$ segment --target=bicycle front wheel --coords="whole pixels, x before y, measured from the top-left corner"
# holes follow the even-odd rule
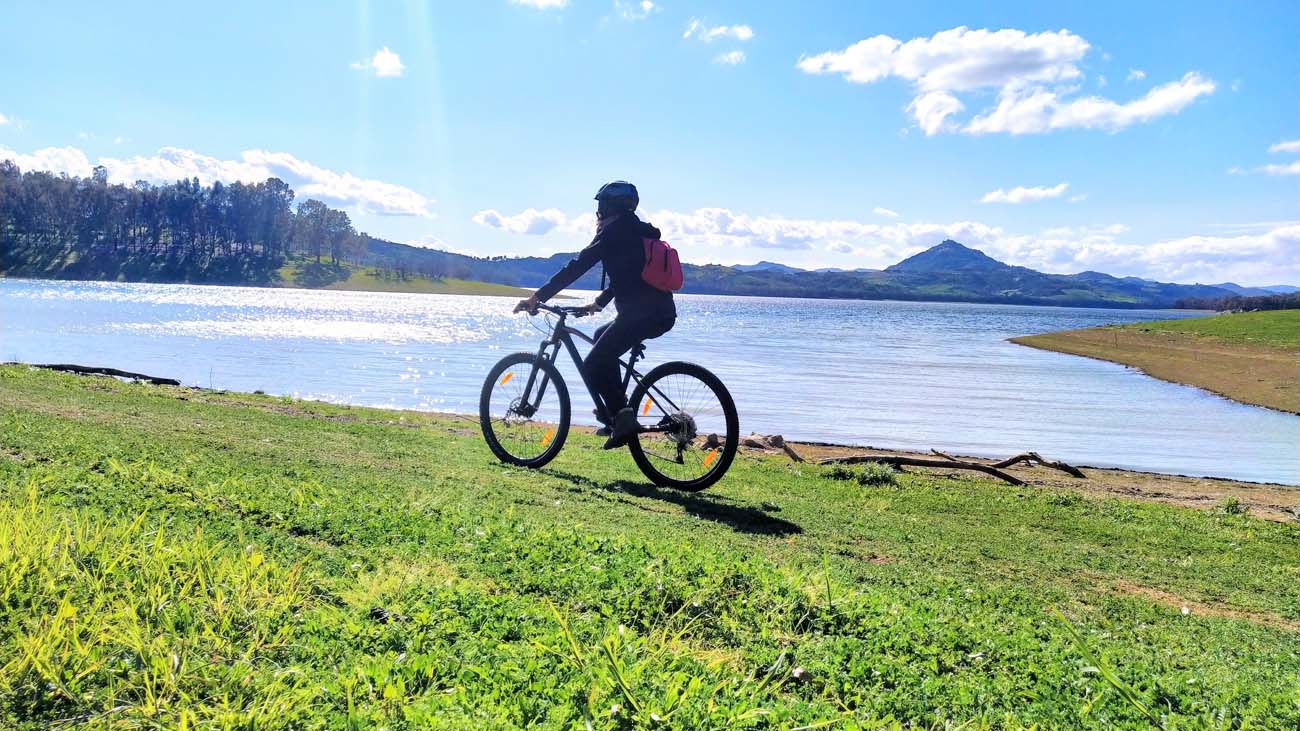
[[[494,455],[504,462],[531,468],[539,468],[551,461],[563,447],[570,425],[570,403],[567,387],[554,365],[532,353],[516,353],[507,356],[497,363],[489,373],[482,388],[480,399],[480,424],[484,438]]]
[[[640,381],[629,402],[637,411],[638,420],[644,431],[628,445],[638,467],[655,485],[690,491],[704,490],[723,477],[731,464],[737,451],[739,436],[738,416],[733,399],[721,381],[707,369],[693,363],[669,362],[654,368]]]

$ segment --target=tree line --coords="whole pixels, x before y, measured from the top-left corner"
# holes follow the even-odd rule
[[[1246,311],[1296,309],[1300,309],[1300,292],[1260,296],[1236,296],[1216,299],[1194,298],[1179,299],[1174,305],[1179,308],[1224,311]]]
[[[0,273],[19,276],[47,276],[65,278],[267,283],[279,277],[277,271],[289,258],[329,259],[331,263],[359,259],[365,251],[365,239],[357,233],[347,213],[311,198],[294,206],[295,191],[277,177],[262,182],[201,185],[197,178],[158,186],[142,180],[129,185],[109,183],[107,168],[97,166],[89,179],[38,171],[22,172],[13,161],[0,161]]]

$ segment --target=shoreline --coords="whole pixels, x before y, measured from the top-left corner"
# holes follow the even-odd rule
[[[93,279],[71,279],[18,276],[0,273],[0,281],[4,280],[61,283],[92,283],[158,285],[177,285],[203,287],[237,287],[242,288],[308,291],[363,292],[383,294],[417,294],[502,297],[506,298],[525,297],[532,294],[532,290],[503,284],[474,280],[444,279],[445,291],[422,290],[417,288],[365,288],[329,285],[318,287],[303,286],[288,282],[269,284],[218,282],[156,281]],[[486,291],[460,291],[482,289]]]
[[[1175,332],[1161,332],[1130,325],[1080,329],[1009,338],[1008,342],[1040,350],[1090,358],[1126,366],[1153,378],[1200,389],[1235,402],[1300,416],[1300,354],[1289,349],[1260,343],[1233,342],[1215,337]]]
[[[1029,466],[1022,464],[1005,469],[1030,483],[1021,487],[1005,486],[1009,490],[1058,489],[1121,499],[1177,505],[1204,510],[1220,509],[1226,501],[1235,502],[1254,516],[1280,522],[1300,520],[1300,486],[1274,482],[1260,482],[1213,476],[1194,476],[1079,464],[1075,466],[1085,471],[1087,478],[1079,479],[1040,465]],[[153,386],[149,387],[185,392],[176,398],[191,400],[216,397],[228,404],[312,418],[322,418],[315,406],[397,416],[386,423],[406,423],[406,414],[424,420],[458,423],[466,433],[478,431],[478,417],[467,414],[363,406],[193,386]],[[820,459],[850,455],[908,456],[931,457],[930,452],[902,449],[892,449],[791,439],[787,442],[810,464]],[[942,468],[908,467],[907,471],[923,474],[946,475],[1003,483],[976,473],[958,472]],[[741,447],[738,457],[793,462],[784,452]],[[970,461],[988,463],[997,462],[998,458],[964,455],[954,455]],[[25,367],[46,370],[35,364],[4,362],[0,368]],[[579,433],[591,433],[595,427],[575,424],[570,428]],[[83,378],[113,376],[81,374]]]
[[[1147,307],[1127,306],[1121,303],[1065,304],[1054,302],[1019,302],[955,299],[921,299],[842,297],[823,297],[808,295],[791,296],[767,294],[743,294],[687,291],[676,291],[675,296],[721,297],[743,299],[802,300],[838,302],[868,302],[941,305],[972,305],[998,307],[1029,307],[1065,310],[1095,310],[1209,313],[1213,311],[1174,307]],[[68,279],[13,275],[0,272],[0,279],[54,282],[102,282],[116,284],[167,284],[197,286],[243,287],[262,289],[291,289],[311,291],[327,290],[334,291],[360,291],[386,293],[422,293],[374,289],[358,289],[319,287],[304,287],[291,284],[274,284],[160,281],[87,279]],[[526,295],[533,293],[535,289],[481,280],[457,280],[492,287],[502,287],[518,289]],[[514,293],[480,294],[480,296],[519,296]],[[595,292],[577,286],[569,289]],[[557,294],[557,299],[566,297]]]

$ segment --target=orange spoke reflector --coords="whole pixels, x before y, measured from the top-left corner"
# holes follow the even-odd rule
[[[705,468],[709,467],[712,463],[717,458],[718,454],[717,448],[710,450],[703,460],[703,465]]]
[[[513,372],[509,372],[499,381],[499,385],[505,385],[514,376]]]
[[[653,404],[653,399],[647,398],[641,412],[642,416],[647,415],[650,409]]]
[[[556,428],[551,428],[544,436],[541,442],[541,446],[544,448],[549,445],[556,433]]]

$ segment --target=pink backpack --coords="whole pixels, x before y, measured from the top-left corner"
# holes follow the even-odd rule
[[[664,241],[654,239],[644,238],[645,264],[641,275],[645,282],[656,289],[666,292],[678,291],[683,285],[684,277],[678,253]]]

